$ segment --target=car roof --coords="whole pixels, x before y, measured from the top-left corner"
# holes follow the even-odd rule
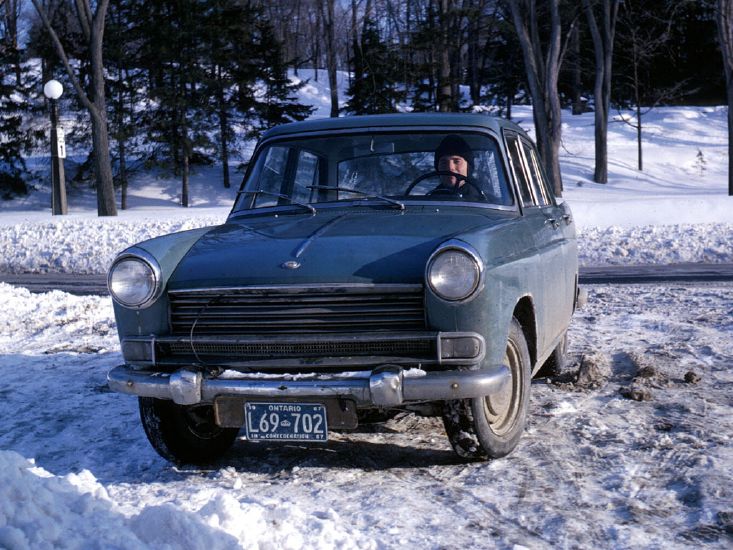
[[[392,114],[353,116],[333,118],[315,118],[299,122],[290,123],[277,126],[264,133],[262,140],[287,135],[334,130],[369,129],[377,131],[405,127],[452,127],[466,129],[472,127],[492,130],[498,134],[501,128],[506,127],[524,134],[524,130],[516,124],[508,120],[486,114],[466,113],[400,113]]]

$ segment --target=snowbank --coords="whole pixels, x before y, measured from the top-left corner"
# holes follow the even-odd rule
[[[260,503],[255,496],[242,502],[223,491],[216,491],[204,505],[193,511],[182,510],[179,503],[144,506],[140,512],[129,516],[125,515],[89,470],[57,477],[14,451],[0,451],[0,547],[16,550],[30,550],[68,548],[185,549],[196,550],[254,548],[300,549],[305,547],[316,548],[376,548],[376,544],[368,538],[352,532],[334,509],[328,508],[322,513],[311,513],[287,502]]]
[[[9,225],[0,225],[0,272],[18,273],[23,272],[105,273],[117,253],[134,243],[166,233],[219,224],[225,220],[228,211],[223,209],[219,215],[188,213],[165,220],[151,216],[136,216],[133,220],[123,217],[115,221],[93,217],[72,216],[34,221],[26,221]],[[628,264],[665,264],[687,262],[733,262],[733,223],[707,223],[678,225],[629,227],[582,227],[579,233],[579,253],[581,265]]]
[[[563,144],[561,164],[565,188],[564,198],[570,205],[579,230],[580,262],[585,265],[733,261],[733,197],[727,197],[727,109],[718,107],[672,107],[655,109],[644,118],[644,171],[636,170],[636,137],[633,128],[615,119],[609,126],[609,183],[593,184],[593,113],[575,116],[563,112]],[[223,189],[220,166],[195,169],[190,182],[191,208],[178,207],[180,186],[176,179],[156,171],[137,173],[129,186],[128,209],[112,220],[96,217],[96,199],[89,189],[69,189],[69,216],[50,217],[50,188],[43,185],[26,198],[0,202],[0,272],[55,272],[104,273],[117,252],[136,242],[165,233],[223,223],[236,195],[236,177],[233,188]],[[328,116],[330,101],[325,73],[315,82],[312,71],[305,70],[297,78],[309,81],[301,90],[301,100],[316,107],[315,117]],[[533,133],[531,107],[517,106],[514,110],[514,120]]]

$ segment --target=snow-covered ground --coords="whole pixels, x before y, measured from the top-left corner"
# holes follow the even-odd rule
[[[121,361],[110,299],[53,292],[39,295],[0,282],[0,548],[156,548],[187,549],[252,548],[382,548],[404,547],[589,548],[729,548],[733,537],[733,343],[733,284],[591,287],[589,307],[577,314],[570,331],[570,362],[559,379],[533,382],[530,424],[517,449],[505,459],[484,463],[463,463],[454,457],[439,421],[407,415],[348,434],[332,434],[328,446],[238,443],[222,462],[210,470],[178,469],[156,456],[139,424],[136,399],[108,391],[105,372]],[[634,130],[618,121],[609,130],[610,183],[592,184],[593,115],[565,116],[562,161],[565,192],[579,227],[582,264],[733,262],[733,198],[727,196],[725,108],[658,108],[645,118],[645,171],[637,172]],[[104,273],[116,252],[137,241],[167,232],[223,222],[237,189],[224,190],[217,167],[198,169],[191,182],[192,208],[178,207],[178,182],[156,173],[139,173],[130,187],[129,209],[113,219],[97,218],[95,197],[88,190],[69,189],[69,216],[50,217],[50,189],[44,184],[24,199],[0,203],[0,271]],[[317,107],[316,116],[327,116],[329,97],[325,75],[301,89],[301,98]],[[518,106],[514,117],[530,131],[531,110]]]
[[[0,370],[3,374],[0,411],[0,546],[14,549],[61,548],[274,548],[667,548],[728,548],[733,534],[733,399],[730,389],[733,384],[733,285],[591,287],[589,307],[577,316],[571,328],[571,362],[565,373],[584,372],[580,382],[533,383],[530,424],[517,449],[507,458],[487,463],[463,463],[453,455],[439,420],[405,415],[381,427],[350,434],[333,434],[327,446],[238,443],[219,465],[209,470],[176,469],[157,456],[148,443],[139,422],[135,398],[108,392],[105,371],[120,362],[110,300],[98,297],[78,297],[58,292],[34,296],[25,290],[0,283]],[[649,401],[627,400],[620,391],[633,389]]]

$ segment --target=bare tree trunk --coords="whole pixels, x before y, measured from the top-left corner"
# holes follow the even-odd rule
[[[122,87],[120,85],[114,105],[114,118],[117,135],[113,136],[117,144],[119,161],[119,180],[121,193],[120,202],[120,210],[127,210],[127,196],[128,186],[126,164],[126,143],[127,133],[125,127],[125,99]],[[122,83],[125,79],[129,81],[129,74],[120,67],[117,76],[119,82]]]
[[[572,76],[571,82],[572,86],[572,115],[581,115],[583,112],[583,103],[581,99],[582,75],[580,42],[579,37],[579,27],[575,27],[570,38],[571,42],[570,46],[572,53],[572,62],[573,64],[571,68]]]
[[[337,67],[334,24],[335,14],[334,6],[335,0],[321,0],[326,2],[325,13],[323,4],[321,4],[321,15],[323,19],[326,33],[326,45],[327,67],[329,81],[331,105],[330,113],[330,117],[337,118],[339,115],[338,96],[337,79]]]
[[[188,142],[187,144],[188,138],[184,136],[184,144],[182,153],[183,157],[182,191],[181,196],[181,204],[184,208],[189,206],[189,155],[190,157]]]
[[[102,188],[97,187],[97,203],[99,216],[112,216],[117,215],[113,183],[113,177],[109,153],[108,123],[105,109],[92,114],[92,148],[94,159],[94,170],[98,187],[101,184]]]
[[[410,69],[413,65],[412,21],[412,2],[407,1],[405,21],[406,21],[404,38],[401,38],[402,48],[404,48],[405,54],[403,61],[403,77],[406,94],[410,93],[409,91],[413,89],[414,84],[412,72]]]
[[[728,106],[728,195],[733,197],[733,0],[717,0],[717,11],[716,18],[718,29],[718,33],[720,48],[722,53],[726,85],[726,91]]]
[[[221,155],[223,178],[223,185],[226,189],[231,187],[229,169],[228,137],[227,135],[228,131],[228,118],[225,107],[222,105],[219,118],[220,120],[221,144]]]
[[[480,15],[478,11],[474,12],[477,8],[471,0],[470,7],[474,15],[469,21],[469,26],[468,47],[467,56],[470,94],[471,100],[474,105],[479,105],[481,100],[480,93],[479,62],[479,57]]]
[[[321,58],[320,47],[320,43],[322,30],[321,27],[321,22],[322,22],[320,17],[316,17],[315,21],[316,25],[315,32],[313,36],[313,58],[314,78],[317,83],[319,79],[320,56]]]
[[[354,79],[361,79],[361,74],[355,74],[358,69],[356,61],[357,57],[357,53],[360,47],[358,31],[357,12],[357,4],[356,0],[351,0],[351,32],[352,54],[350,58],[349,85],[353,85]]]
[[[4,7],[4,13],[3,17],[5,30],[5,35],[4,37],[6,45],[10,48],[13,68],[17,87],[21,87],[22,83],[21,57],[20,54],[18,28],[18,23],[21,14],[20,11],[21,5],[19,0],[8,0],[4,2],[0,0],[0,7]]]
[[[118,141],[119,161],[119,172],[121,192],[121,197],[120,206],[121,210],[127,210],[127,205],[128,183],[126,167],[126,151],[125,140],[123,139]]]
[[[439,36],[439,79],[438,106],[440,112],[451,112],[452,103],[451,68],[449,46],[449,34],[450,30],[449,19],[449,0],[440,0],[440,4],[439,19],[440,23]]]
[[[79,99],[89,112],[92,124],[92,150],[97,189],[98,216],[117,216],[114,192],[109,146],[102,51],[105,20],[109,0],[101,0],[97,3],[96,10],[93,14],[89,0],[75,0],[79,22],[90,55],[91,99],[86,93],[71,66],[66,52],[45,11],[38,0],[31,0],[51,38],[57,53],[65,68]]]
[[[595,107],[595,160],[594,181],[598,183],[607,183],[608,174],[607,129],[610,100],[612,61],[614,36],[619,4],[619,0],[602,0],[602,7],[601,27],[600,30],[590,0],[583,0],[583,4],[586,14],[594,45],[595,61],[595,80],[594,85]]]
[[[561,45],[561,24],[559,12],[559,0],[549,0],[551,14],[550,31],[546,54],[542,52],[535,0],[510,0],[512,16],[522,50],[533,107],[533,115],[538,146],[546,172],[552,182],[556,196],[561,196],[563,190],[559,161],[559,150],[561,139],[561,109],[557,84],[559,76]]]
[[[642,120],[641,107],[638,100],[637,102],[636,107],[636,114],[637,122],[636,126],[637,132],[637,139],[638,161],[638,170],[643,171],[642,141]]]
[[[640,64],[637,49],[637,44],[635,41],[632,46],[633,88],[635,104],[636,123],[635,127],[637,132],[637,167],[639,171],[643,171],[642,146],[642,124],[641,101],[641,86],[639,72],[639,68]]]
[[[221,73],[221,66],[217,66],[216,71],[217,71],[218,89],[217,87],[219,110],[220,138],[223,184],[225,188],[230,188],[229,160],[228,147],[229,125],[228,115],[226,109],[224,91],[222,83],[223,77]]]

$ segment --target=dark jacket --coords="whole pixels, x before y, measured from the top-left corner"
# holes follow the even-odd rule
[[[449,184],[447,185],[442,183],[427,194],[428,196],[445,198],[449,200],[457,200],[480,201],[484,203],[485,199],[474,186],[467,183],[457,189],[453,186]]]

